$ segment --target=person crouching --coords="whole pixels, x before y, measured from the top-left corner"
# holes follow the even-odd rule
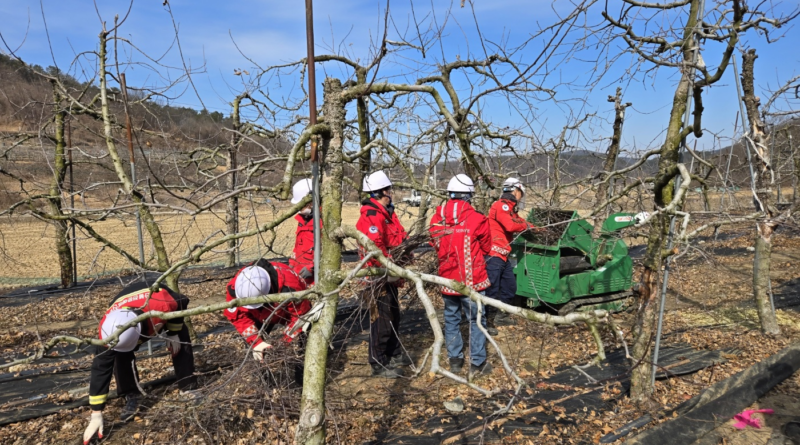
[[[188,327],[183,323],[183,317],[164,320],[155,316],[138,323],[122,332],[114,344],[98,348],[91,367],[89,397],[92,412],[89,424],[84,432],[83,442],[87,445],[96,432],[99,438],[103,438],[103,410],[106,404],[112,373],[116,382],[118,396],[126,396],[126,403],[119,418],[125,422],[137,413],[141,395],[135,360],[135,352],[141,344],[161,333],[165,334],[168,350],[170,351],[179,389],[184,392],[195,388],[196,382],[193,352]],[[141,314],[152,311],[173,312],[187,309],[189,301],[187,297],[162,285],[155,292],[151,292],[147,283],[137,282],[126,287],[117,295],[99,324],[99,339],[106,339]]]
[[[266,336],[276,324],[285,324],[283,339],[286,343],[290,343],[303,331],[297,327],[304,321],[300,318],[310,310],[311,304],[307,299],[296,302],[258,304],[229,308],[223,312],[252,350],[253,358],[258,361],[263,361],[265,351],[273,346],[266,341]],[[296,292],[306,290],[308,284],[289,266],[282,263],[271,263],[264,259],[260,259],[255,263],[239,270],[226,287],[226,301],[230,302],[238,298],[246,298],[279,293]]]

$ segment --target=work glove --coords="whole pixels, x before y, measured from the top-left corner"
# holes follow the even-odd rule
[[[262,342],[252,348],[253,356],[255,360],[260,362],[263,361],[264,356],[264,352],[268,349],[272,348],[272,345],[262,341]]]
[[[287,341],[296,338],[300,332],[307,332],[310,328],[311,324],[319,320],[321,312],[325,305],[325,302],[321,301],[315,304],[307,313],[303,315],[294,323],[288,327],[285,332],[286,337],[288,337]]]
[[[98,438],[103,439],[103,417],[101,411],[93,411],[91,415],[90,422],[83,434],[83,441],[84,445],[88,445],[95,433],[98,433]]]
[[[166,335],[165,340],[167,345],[167,349],[171,352],[172,357],[174,357],[180,352],[182,345],[179,339],[177,333],[172,335]]]

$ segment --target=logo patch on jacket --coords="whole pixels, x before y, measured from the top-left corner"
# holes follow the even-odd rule
[[[504,211],[508,211],[509,210],[509,206],[505,204],[502,207],[502,208]]]
[[[375,227],[374,225],[369,228],[369,232],[373,234],[377,234],[378,233],[378,229],[376,225]]]

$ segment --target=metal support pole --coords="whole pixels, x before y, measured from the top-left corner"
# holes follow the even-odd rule
[[[120,76],[121,90],[123,98],[126,115],[126,125],[128,145],[130,159],[131,181],[135,188],[136,183],[135,160],[134,155],[131,120],[128,108],[128,99],[125,73],[121,73]],[[141,263],[144,264],[145,259],[144,255],[142,230],[141,221],[141,217],[139,212],[137,209],[136,216],[136,222],[138,239],[139,257]]]
[[[671,256],[666,258],[661,290],[657,323],[657,327],[652,364],[651,381],[651,386],[654,387],[660,348],[660,344],[663,325],[663,319],[668,282],[670,270]],[[674,214],[670,219],[667,244],[667,250],[672,249],[674,237],[675,217]],[[693,84],[694,70],[699,52],[699,46],[694,49],[692,56],[692,66],[689,70],[689,79]],[[687,103],[684,119],[684,127],[688,124],[691,113],[691,109],[693,96],[690,91]],[[701,0],[696,23],[702,23],[705,7],[704,0]],[[685,138],[681,143],[678,155],[678,163],[682,161],[682,153],[686,143]],[[673,191],[679,189],[681,181],[681,175],[676,175]],[[694,38],[697,26],[695,24],[695,30],[693,30],[691,43],[699,45]]]
[[[126,125],[128,145],[130,159],[131,181],[134,188],[136,184],[135,162],[132,133],[132,127],[130,115],[128,108],[128,99],[125,73],[121,73],[120,76],[121,89],[126,115]],[[139,209],[137,209],[136,216],[136,221],[138,241],[139,255],[140,262],[143,266],[145,260],[144,255],[141,219]],[[147,345],[148,355],[152,355],[152,342],[148,340]]]
[[[320,178],[318,152],[317,142],[316,137],[312,135],[311,142],[312,182],[313,208],[314,240],[314,282],[319,283],[319,268],[321,248],[320,239]],[[313,6],[313,0],[306,0],[307,60],[308,73],[309,109],[309,126],[313,127],[317,123],[315,65],[314,58]]]
[[[73,151],[71,141],[71,120],[67,120],[67,140],[68,158],[70,173],[69,172],[70,180],[70,184],[69,188],[71,213],[74,213],[75,206],[74,191],[73,160]],[[74,286],[77,282],[77,267],[76,230],[74,221],[71,221],[72,253],[73,270],[72,273],[73,277],[72,281]]]

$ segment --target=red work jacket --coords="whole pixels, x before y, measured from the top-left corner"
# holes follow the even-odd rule
[[[491,238],[489,224],[487,218],[478,212],[466,201],[451,199],[442,206],[437,207],[431,221],[429,231],[432,238],[432,244],[437,251],[439,263],[439,275],[445,278],[456,280],[477,291],[485,290],[490,284],[486,270],[484,257],[491,251]],[[448,295],[460,295],[460,293],[443,286],[442,293]]]
[[[186,296],[172,291],[165,286],[161,286],[159,290],[151,294],[149,288],[146,283],[136,282],[123,289],[115,298],[101,320],[98,329],[99,338],[103,338],[101,328],[106,317],[110,312],[120,309],[132,309],[138,313],[145,313],[150,311],[169,312],[187,309],[189,300]],[[140,323],[141,329],[140,344],[157,335],[165,329],[171,334],[176,334],[183,329],[183,317],[165,321],[157,317],[153,317]]]
[[[489,255],[501,258],[506,261],[511,251],[510,243],[516,235],[530,228],[536,227],[529,223],[519,216],[515,210],[516,202],[502,197],[491,206],[488,216],[489,224],[491,232],[492,246]]]
[[[314,266],[314,240],[313,217],[306,218],[302,215],[298,214],[294,216],[298,223],[296,234],[295,245],[289,263],[292,268],[297,274],[301,274],[304,268],[313,276]],[[320,225],[322,228],[322,222],[320,219]]]
[[[362,202],[361,213],[356,225],[357,230],[367,235],[370,240],[374,242],[377,246],[387,258],[391,258],[390,250],[401,245],[407,236],[406,232],[395,213],[391,212],[377,200],[372,197]],[[372,259],[367,263],[367,267],[382,267],[379,261]],[[366,251],[361,247],[359,247],[359,252],[362,258],[366,255]]]
[[[286,334],[299,321],[301,316],[310,311],[311,305],[308,300],[302,300],[298,302],[276,303],[268,303],[254,309],[250,309],[242,306],[226,309],[224,314],[249,345],[256,346],[264,341],[258,335],[264,325],[286,324]],[[270,263],[262,259],[254,264],[263,268],[270,274],[271,286],[270,294],[301,291],[307,288],[305,281],[298,276],[289,266],[281,263]],[[236,279],[243,268],[231,279],[226,287],[226,301],[236,300],[235,287]],[[294,338],[284,334],[284,340],[290,342]]]

